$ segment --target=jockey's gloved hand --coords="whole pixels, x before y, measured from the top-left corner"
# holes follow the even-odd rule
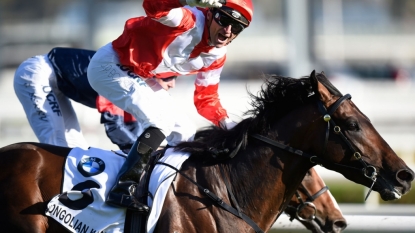
[[[224,118],[219,122],[219,126],[224,129],[230,130],[231,129],[237,125],[238,124],[229,118]]]
[[[187,5],[188,5],[192,7],[197,6],[195,7],[209,8],[214,7],[218,8],[223,6],[222,5],[219,1],[220,0],[186,0]]]

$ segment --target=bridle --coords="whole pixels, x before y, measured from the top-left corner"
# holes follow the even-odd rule
[[[357,161],[361,163],[363,167],[362,172],[364,176],[372,180],[372,184],[365,198],[365,202],[366,201],[371,192],[376,181],[378,173],[375,167],[371,165],[369,165],[362,159],[362,155],[353,147],[351,143],[341,130],[341,129],[334,121],[331,116],[337,109],[343,101],[347,99],[350,100],[352,95],[348,94],[340,98],[327,110],[324,106],[320,100],[319,103],[319,108],[321,112],[327,111],[323,118],[325,122],[327,122],[326,134],[323,154],[324,156],[327,145],[330,127],[330,122],[333,126],[334,133],[340,136],[342,140],[346,143],[350,150],[353,151],[353,155]]]
[[[359,152],[357,152],[345,136],[341,131],[340,127],[335,124],[330,115],[333,114],[343,101],[347,99],[351,99],[351,96],[348,94],[341,97],[327,110],[324,106],[320,99],[318,102],[319,108],[322,112],[324,117],[323,118],[327,125],[324,145],[323,154],[324,155],[328,141],[330,129],[330,123],[333,125],[335,134],[340,135],[340,136],[350,148],[353,152],[354,157],[363,165],[363,169],[358,169],[354,167],[344,165],[331,162],[318,157],[296,149],[273,140],[261,135],[257,134],[250,135],[250,136],[269,144],[294,154],[307,158],[311,163],[320,165],[330,169],[336,167],[345,167],[349,169],[356,170],[363,173],[365,177],[370,178],[373,182],[365,200],[366,200],[370,193],[377,178],[378,174],[375,167],[366,164],[363,160]],[[235,199],[229,182],[226,177],[223,177],[226,187],[236,208],[226,203],[219,197],[208,189],[205,188],[200,185],[191,178],[175,167],[163,162],[158,162],[155,164],[160,164],[168,167],[176,171],[195,185],[209,198],[222,208],[243,220],[251,226],[256,233],[263,233],[262,229],[250,218],[242,212]],[[373,169],[373,173],[369,174],[369,169]],[[235,153],[231,154],[236,154],[239,147],[235,151]],[[223,176],[223,171],[221,171],[221,172]]]
[[[331,116],[336,111],[343,101],[351,99],[351,94],[346,94],[337,100],[327,109],[323,104],[321,100],[317,102],[319,110],[323,115],[323,119],[327,124],[324,145],[323,149],[322,156],[323,157],[326,151],[331,125],[333,126],[333,130],[335,134],[340,136],[340,137],[353,153],[353,155],[360,164],[364,167],[361,169],[332,162],[324,159],[320,157],[315,156],[294,148],[278,142],[261,135],[257,134],[251,135],[252,137],[289,152],[295,154],[299,155],[308,159],[311,163],[316,164],[323,166],[332,170],[336,167],[341,167],[346,168],[352,170],[356,170],[361,173],[367,178],[372,179],[372,184],[365,198],[365,201],[371,192],[379,174],[374,166],[368,164],[363,160],[361,155],[355,148],[341,130],[340,126],[336,125],[334,121]]]
[[[301,221],[310,221],[314,220],[317,212],[317,209],[313,202],[320,196],[324,193],[329,190],[328,186],[325,186],[313,195],[310,194],[304,186],[305,185],[301,184],[300,185],[296,192],[295,193],[297,199],[300,203],[300,205],[296,207],[294,206],[289,205],[285,208],[288,210],[295,211],[295,215],[290,215],[290,221],[294,220],[292,219],[297,219]],[[314,211],[313,215],[309,219],[301,217],[299,214],[303,209],[308,206],[310,206]],[[308,197],[304,201],[299,192],[299,191],[300,191]]]

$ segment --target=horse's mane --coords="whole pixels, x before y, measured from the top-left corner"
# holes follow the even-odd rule
[[[315,96],[309,78],[305,76],[297,79],[275,75],[261,75],[264,83],[256,96],[248,90],[248,93],[251,98],[250,104],[253,108],[243,114],[250,117],[243,120],[231,130],[225,130],[215,126],[206,127],[197,132],[194,142],[183,142],[176,146],[176,150],[179,150],[192,153],[192,157],[196,156],[206,161],[215,150],[219,157],[227,154],[240,143],[242,142],[241,149],[246,146],[248,133],[251,134],[256,133],[263,134],[269,131],[271,123],[298,107],[315,100]],[[333,94],[337,96],[343,95],[324,77],[324,73],[316,74],[317,79]]]

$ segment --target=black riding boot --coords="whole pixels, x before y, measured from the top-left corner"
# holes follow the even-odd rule
[[[125,207],[132,210],[140,212],[149,212],[149,207],[139,202],[132,191],[131,187],[139,182],[144,167],[147,163],[152,152],[155,151],[165,138],[164,134],[157,128],[150,127],[143,132],[134,144],[129,152],[126,160],[120,170],[117,176],[115,185],[111,189],[107,197],[106,203],[115,206]]]

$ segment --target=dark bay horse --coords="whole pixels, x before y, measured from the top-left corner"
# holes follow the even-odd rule
[[[155,232],[259,232],[268,231],[287,206],[304,176],[310,168],[317,164],[340,173],[348,179],[378,192],[383,200],[393,200],[399,198],[410,190],[414,172],[396,154],[379,134],[369,120],[351,100],[351,95],[342,95],[340,91],[330,83],[323,73],[317,74],[313,71],[310,76],[296,79],[272,75],[267,79],[258,95],[251,94],[252,109],[246,113],[251,115],[229,131],[214,127],[201,131],[197,140],[180,144],[176,149],[188,152],[192,155],[183,165],[179,174],[173,182],[166,198]],[[212,156],[212,147],[217,151],[238,151],[233,158],[217,155]]]
[[[71,149],[46,144],[32,143],[16,143],[0,149],[0,232],[65,232],[64,228],[53,220],[48,218],[44,215],[47,202],[54,196],[60,193],[62,184],[62,177],[65,160]],[[299,196],[297,194],[292,197],[286,212],[292,219],[297,219],[308,229],[313,232],[339,232],[346,227],[347,223],[338,207],[337,202],[326,188],[324,182],[314,169],[309,170],[301,183],[302,188],[297,191]],[[315,196],[311,199],[310,200],[310,196]]]
[[[268,77],[259,95],[252,95],[252,109],[247,113],[252,115],[230,130],[224,130],[214,127],[201,131],[198,138],[193,142],[180,144],[176,149],[189,152],[193,155],[186,161],[168,191],[155,232],[257,232],[268,231],[287,206],[309,169],[318,164],[341,173],[348,179],[379,192],[383,200],[395,200],[410,190],[414,174],[379,135],[369,120],[352,102],[349,95],[344,96],[322,75],[313,73],[308,77],[297,79],[276,76]],[[62,228],[44,216],[47,201],[60,191],[63,163],[70,149],[43,144],[27,143],[18,143],[0,149],[0,232],[62,232]],[[220,152],[212,154],[212,148]],[[231,151],[232,159],[226,151]]]

